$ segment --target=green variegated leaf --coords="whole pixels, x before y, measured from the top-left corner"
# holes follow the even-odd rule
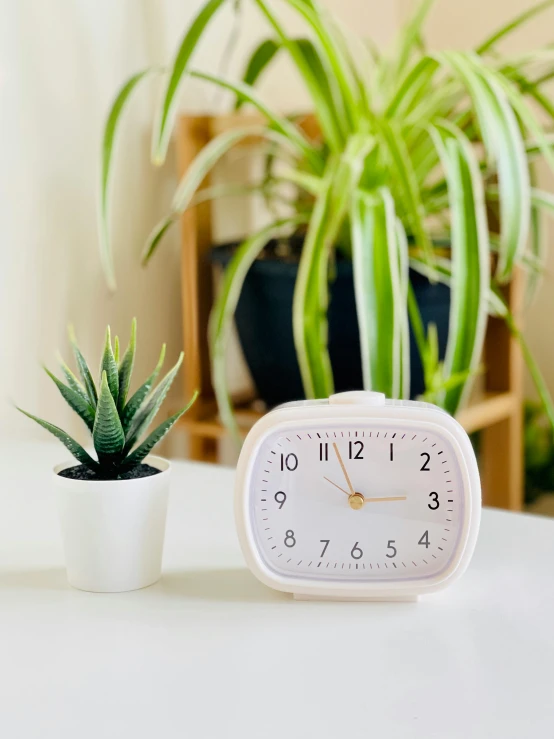
[[[135,415],[130,424],[125,440],[125,452],[128,453],[138,441],[141,435],[145,432],[159,410],[180,367],[185,354],[181,353],[177,362],[171,370],[166,375]]]
[[[106,331],[105,344],[101,362],[100,373],[101,377],[106,372],[107,382],[115,402],[117,405],[119,392],[119,374],[117,364],[113,353],[111,341],[111,333],[109,325]]]
[[[45,371],[56,385],[62,396],[68,404],[86,424],[90,431],[94,428],[95,410],[88,399],[83,398],[82,394],[61,382],[58,378],[45,367]]]
[[[73,329],[70,325],[68,332],[70,341],[80,375],[90,401],[92,406],[96,409],[97,399],[97,392],[95,384],[87,364],[76,342],[76,337]]]
[[[397,77],[402,74],[414,51],[417,50],[421,36],[421,30],[424,22],[435,0],[420,0],[420,1],[413,15],[403,28],[401,34],[398,52],[395,61],[394,69]]]
[[[444,364],[446,376],[475,372],[481,357],[487,320],[488,295],[490,290],[488,229],[482,181],[474,152],[466,138],[450,126],[438,125],[429,129],[447,175],[452,224],[452,258],[451,304],[447,350]],[[451,415],[455,413],[469,392],[470,382],[464,382],[445,390],[442,397],[442,405]]]
[[[33,420],[52,434],[65,445],[70,452],[79,462],[92,470],[97,471],[99,467],[98,463],[85,451],[85,449],[60,428],[31,414],[16,406],[19,411],[29,418]]]
[[[554,403],[549,388],[529,347],[521,330],[520,330],[514,317],[508,309],[501,297],[497,295],[498,299],[502,306],[503,312],[502,314],[512,334],[519,344],[526,364],[545,411],[553,428],[554,428]]]
[[[160,70],[150,68],[132,76],[123,86],[119,92],[112,106],[105,124],[102,145],[99,209],[99,231],[100,251],[102,264],[108,285],[114,291],[116,287],[115,272],[109,230],[109,219],[110,187],[112,178],[113,158],[117,133],[122,116],[126,108],[132,93],[139,83],[153,73]]]
[[[453,67],[467,86],[472,96],[487,150],[497,169],[500,197],[500,214],[501,242],[497,272],[497,278],[502,282],[510,278],[515,263],[519,261],[524,251],[529,231],[530,201],[530,190],[529,173],[523,139],[515,114],[507,99],[505,92],[495,78],[483,74],[484,68],[476,65],[476,61],[459,53],[450,52],[443,55]]]
[[[409,359],[406,343],[408,328],[406,311],[407,269],[407,245],[398,238],[393,200],[389,191],[383,189],[374,197],[358,195],[351,211],[354,284],[360,336],[364,389],[380,391],[392,398],[404,397],[407,367],[403,364]]]
[[[203,188],[195,193],[184,210],[205,202],[226,197],[235,197],[260,194],[270,189],[269,184],[265,180],[258,183],[243,185],[231,185],[221,184]],[[143,253],[143,261],[147,262],[155,251],[168,230],[178,221],[181,213],[173,213],[169,216],[164,218],[154,227],[147,240]],[[280,195],[271,191],[271,197],[276,200],[281,199]],[[281,178],[273,178],[273,184],[278,185]]]
[[[281,47],[281,44],[273,39],[266,39],[255,49],[249,60],[242,79],[245,84],[251,87],[255,85],[259,77],[266,68],[271,62]],[[244,98],[237,94],[235,105],[235,110],[238,111],[244,103]]]
[[[136,349],[136,318],[134,318],[131,327],[131,333],[129,343],[118,370],[118,396],[117,403],[118,411],[120,415],[125,406],[130,385],[132,373],[134,365]]]
[[[400,337],[400,353],[399,362],[401,376],[399,398],[410,399],[411,368],[410,363],[410,337],[408,303],[408,295],[410,286],[409,275],[409,252],[407,236],[401,221],[397,217],[396,222],[396,249],[398,260],[400,291],[400,300],[397,306],[397,315]]]
[[[125,444],[125,437],[119,417],[113,395],[108,383],[107,371],[102,372],[100,389],[93,432],[93,438],[94,446],[99,458],[100,463],[107,462],[121,453]]]
[[[166,345],[163,344],[157,364],[153,372],[147,379],[136,391],[126,404],[121,416],[122,425],[126,435],[130,424],[149,393],[162,368],[165,359]]]
[[[316,48],[320,48],[320,56],[324,65],[328,70],[328,75],[335,85],[336,92],[334,99],[341,116],[346,123],[348,132],[353,133],[359,130],[360,115],[362,107],[352,69],[356,66],[344,55],[350,53],[338,40],[335,29],[326,8],[321,5],[309,5],[303,0],[287,0],[288,4],[294,8],[304,20],[314,36]]]
[[[253,262],[269,241],[282,233],[284,229],[294,227],[302,223],[302,216],[298,216],[294,219],[284,219],[265,227],[246,240],[238,247],[224,273],[222,284],[217,296],[210,316],[209,329],[210,350],[212,361],[212,380],[222,422],[228,430],[235,441],[240,445],[241,441],[228,389],[226,371],[226,350],[233,318],[245,278]]]
[[[196,71],[192,71],[191,76],[203,80],[232,91],[243,100],[251,104],[268,119],[271,129],[282,135],[283,139],[287,141],[315,167],[316,171],[320,169],[320,160],[318,154],[298,128],[287,119],[276,115],[271,110],[249,86],[242,83],[234,83],[218,76]]]
[[[535,188],[531,188],[530,195],[532,208],[531,215],[531,224],[532,228],[529,246],[529,252],[521,258],[523,263],[528,262],[527,266],[534,265],[528,281],[529,301],[532,298],[540,280],[541,274],[545,268],[546,244],[540,216],[543,211],[554,217],[554,194]],[[497,201],[499,197],[498,187],[489,187],[486,192],[487,198],[493,201]]]
[[[489,50],[498,43],[498,41],[518,28],[533,17],[542,12],[554,4],[554,0],[543,0],[543,2],[537,3],[520,14],[496,31],[480,44],[476,51],[479,54],[483,54]]]
[[[427,260],[432,264],[434,257],[428,231],[425,225],[425,212],[417,180],[406,145],[395,125],[382,120],[381,128],[383,139],[392,168],[398,180],[397,191],[405,210],[407,219],[411,227],[418,246],[422,249]]]
[[[211,19],[224,3],[226,0],[209,0],[203,6],[184,36],[171,66],[161,104],[157,117],[153,134],[152,147],[152,158],[155,164],[161,164],[165,159],[171,133],[177,110],[179,92],[188,72],[191,57]]]
[[[163,219],[157,224],[149,235],[143,251],[142,260],[143,265],[147,263],[156,250],[158,246],[167,232],[178,220],[176,216],[172,215]]]
[[[409,281],[408,289],[407,306],[409,318],[409,322],[412,329],[418,351],[423,365],[424,360],[427,350],[427,340],[419,306],[416,299],[413,285]],[[424,275],[428,276],[427,272],[428,268],[426,262],[419,260]],[[414,268],[410,260],[410,268]],[[434,281],[438,282],[436,277]]]
[[[322,178],[302,172],[298,170],[288,169],[281,172],[281,179],[286,182],[289,182],[304,190],[314,196],[318,196],[321,192],[322,186]]]
[[[114,339],[114,356],[115,361],[119,366],[120,356],[120,343],[119,338],[117,335]]]
[[[141,463],[144,459],[152,450],[165,436],[182,415],[188,411],[198,397],[198,392],[197,390],[187,405],[182,409],[163,422],[153,431],[149,435],[144,442],[133,451],[125,460],[122,466],[123,469],[131,469],[135,466]]]
[[[286,136],[261,126],[245,126],[240,128],[224,132],[210,141],[200,152],[186,171],[173,198],[171,215],[159,224],[149,238],[142,255],[142,263],[145,264],[149,261],[164,235],[172,224],[176,222],[178,215],[187,210],[196,192],[207,175],[221,158],[238,143],[244,139],[260,137],[290,148],[294,151],[295,147]]]
[[[347,131],[344,123],[337,111],[337,90],[336,83],[327,64],[319,49],[310,41],[291,39],[286,30],[272,11],[268,3],[263,0],[254,0],[278,36],[284,48],[289,54],[297,70],[303,79],[314,103],[315,113],[330,147],[334,151],[340,151]]]
[[[360,179],[364,160],[373,142],[365,137],[352,137],[342,157],[330,160],[323,180],[321,192],[316,199],[302,251],[293,299],[293,330],[295,345],[306,398],[324,398],[333,393],[333,377],[328,351],[328,330],[327,317],[328,295],[328,264],[331,251],[335,243]]]
[[[386,112],[386,116],[390,118],[407,115],[421,99],[422,94],[428,93],[431,81],[435,73],[439,67],[438,61],[431,57],[425,56],[417,61],[407,74],[399,87],[387,108]]]
[[[300,63],[301,67],[306,70],[304,77],[312,96],[315,96],[316,112],[322,130],[326,132],[325,138],[332,150],[339,150],[344,146],[342,142],[347,135],[346,124],[343,118],[339,115],[335,102],[337,95],[336,86],[333,80],[329,75],[328,67],[325,63],[319,50],[310,39],[301,38],[291,42],[289,51],[292,55],[297,65]]]

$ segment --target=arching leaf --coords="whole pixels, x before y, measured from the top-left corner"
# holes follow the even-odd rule
[[[165,436],[182,415],[187,412],[194,403],[198,395],[197,390],[187,405],[182,409],[163,422],[153,431],[149,435],[145,441],[128,456],[122,466],[123,470],[131,469],[135,466],[141,463],[144,459],[152,450]]]
[[[109,288],[115,291],[116,285],[115,272],[110,234],[109,214],[110,196],[114,154],[116,138],[122,116],[126,108],[132,93],[139,84],[153,73],[162,71],[156,68],[149,68],[134,75],[126,81],[118,93],[113,103],[105,123],[102,142],[99,207],[99,238],[101,261]]]
[[[98,464],[85,450],[81,445],[60,428],[38,417],[31,414],[16,406],[19,411],[29,418],[33,420],[52,434],[63,443],[73,456],[82,464],[95,471],[99,468]]]
[[[189,68],[191,58],[207,26],[215,14],[226,0],[208,0],[203,6],[183,38],[177,52],[168,74],[166,86],[156,120],[152,140],[152,158],[154,163],[161,164],[165,159],[172,129],[177,111],[178,95]]]
[[[281,44],[273,39],[265,39],[254,51],[249,60],[242,79],[243,83],[249,86],[254,86],[262,73],[271,62],[281,47]],[[238,111],[244,103],[244,98],[237,94],[235,105],[235,110]]]
[[[268,242],[288,228],[294,227],[302,222],[302,215],[295,218],[279,220],[265,227],[244,241],[237,249],[225,270],[222,283],[211,312],[209,324],[209,338],[212,363],[212,379],[221,419],[235,441],[240,445],[240,436],[227,386],[226,365],[226,350],[233,318],[245,278],[253,262]]]
[[[84,399],[81,393],[67,386],[45,367],[44,368],[46,372],[56,385],[62,396],[75,413],[80,416],[91,432],[93,428],[95,416],[95,410],[88,399]]]
[[[158,376],[164,362],[167,345],[163,344],[157,364],[153,372],[147,379],[135,392],[126,405],[121,415],[122,426],[127,435],[130,424],[134,417],[152,388],[154,383]]]

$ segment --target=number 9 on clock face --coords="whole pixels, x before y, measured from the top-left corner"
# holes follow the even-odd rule
[[[384,597],[413,597],[446,585],[467,561],[473,547],[478,524],[480,491],[474,456],[466,436],[455,421],[437,409],[416,404],[378,405],[334,402],[327,405],[302,405],[277,410],[265,417],[250,443],[245,445],[238,471],[236,508],[239,533],[246,557],[255,574],[268,585],[303,596],[359,598]]]

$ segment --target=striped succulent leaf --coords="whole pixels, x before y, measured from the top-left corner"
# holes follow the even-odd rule
[[[44,366],[45,371],[57,386],[62,396],[68,404],[80,417],[86,424],[90,431],[93,429],[95,417],[95,410],[87,398],[83,398],[83,395],[62,382],[51,372]]]
[[[158,376],[164,363],[166,350],[166,345],[163,344],[157,364],[153,372],[147,379],[135,392],[125,406],[121,414],[122,425],[126,434],[130,424],[152,388],[154,383]]]
[[[86,391],[81,383],[70,368],[60,356],[58,356],[60,367],[66,379],[67,385],[76,392],[81,395],[82,399],[89,403],[91,403]]]
[[[124,446],[127,453],[131,450],[143,432],[145,432],[160,408],[181,365],[184,355],[181,353],[177,362],[173,367],[160,382],[149,398],[148,397],[144,403],[136,414],[131,423],[125,438]]]
[[[102,379],[105,372],[108,386],[114,401],[117,405],[119,393],[119,372],[113,351],[111,341],[111,333],[109,325],[106,330],[104,350],[101,362],[100,372]]]
[[[98,471],[100,466],[98,462],[93,459],[80,444],[60,428],[36,416],[31,414],[16,406],[19,411],[29,418],[33,420],[60,440],[77,460],[86,467],[94,471]]]
[[[143,460],[151,451],[166,435],[183,414],[186,413],[196,400],[198,393],[197,390],[186,406],[163,422],[154,430],[149,435],[125,460],[122,466],[125,469],[129,469],[141,463]]]
[[[107,372],[103,370],[97,408],[93,431],[93,438],[95,450],[97,451],[100,460],[103,458],[112,458],[122,452],[125,444],[125,436],[114,399],[108,383]]]
[[[70,325],[69,330],[69,337],[72,347],[80,376],[92,406],[96,408],[97,400],[97,392],[96,387],[87,363],[78,346],[73,328]]]
[[[129,389],[134,365],[136,350],[136,317],[132,322],[129,344],[118,368],[118,393],[117,406],[120,414],[125,405]]]

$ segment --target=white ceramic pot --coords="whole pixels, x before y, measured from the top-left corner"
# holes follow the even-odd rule
[[[71,462],[59,465],[54,470],[54,483],[56,487],[69,584],[78,589],[95,592],[123,592],[146,587],[158,581],[161,575],[161,569],[170,478],[170,464],[162,458],[151,456],[144,461],[160,470],[159,474],[133,480],[91,481],[72,480],[58,475],[60,471],[75,464]]]

